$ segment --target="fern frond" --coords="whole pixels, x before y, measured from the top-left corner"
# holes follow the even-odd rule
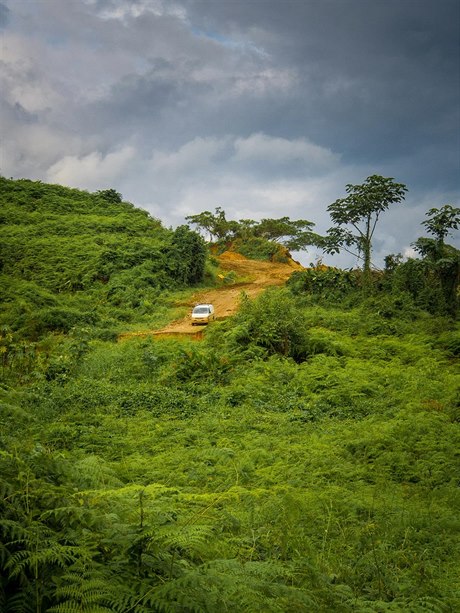
[[[46,566],[57,566],[64,568],[77,560],[80,552],[79,546],[70,546],[54,543],[52,547],[48,547],[37,550],[32,549],[22,550],[14,553],[5,564],[5,569],[9,571],[9,576],[12,578],[16,577],[26,570],[32,570]]]
[[[2,536],[2,541],[5,543],[10,543],[22,541],[24,540],[27,534],[27,529],[22,526],[18,521],[7,519],[0,519],[0,533]]]
[[[5,611],[13,613],[35,613],[36,609],[32,591],[28,585],[29,589],[23,587],[19,592],[11,596],[7,600]]]
[[[119,581],[111,576],[107,569],[98,564],[84,565],[79,561],[74,566],[74,570],[65,573],[57,579],[59,585],[54,589],[53,601],[61,601],[48,610],[54,613],[69,613],[75,609],[81,613],[107,613],[112,610],[106,606],[116,593],[119,585]]]

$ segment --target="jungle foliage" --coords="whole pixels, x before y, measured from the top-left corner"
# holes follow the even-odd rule
[[[297,271],[290,277],[288,285],[295,294],[307,294],[316,300],[334,301],[343,301],[346,297],[350,302],[379,296],[400,305],[404,315],[415,306],[434,314],[456,317],[459,304],[460,266],[460,251],[451,245],[446,244],[444,239],[460,226],[460,209],[445,205],[439,209],[433,208],[427,212],[427,219],[421,223],[434,237],[420,237],[412,246],[421,255],[421,259],[410,258],[404,262],[401,254],[389,254],[385,259],[385,271],[372,271],[369,266],[367,270],[345,270],[324,266],[321,262],[303,271]],[[342,206],[341,200],[337,206]]]
[[[458,574],[460,560],[459,487],[460,410],[459,379],[460,330],[454,314],[425,300],[419,290],[428,283],[422,274],[411,292],[396,256],[383,274],[375,277],[373,295],[362,295],[360,274],[321,267],[293,275],[287,287],[271,289],[252,302],[243,293],[238,314],[208,326],[201,342],[144,336],[117,341],[117,331],[139,325],[153,328],[177,314],[174,304],[190,296],[200,278],[202,242],[189,229],[168,230],[109,191],[93,194],[21,181],[2,183],[2,236],[2,327],[0,331],[0,610],[6,613],[219,613],[223,611],[282,613],[301,612],[378,613],[394,611],[452,613],[460,609]],[[66,283],[72,272],[76,285]]]
[[[67,332],[76,326],[90,327],[99,333],[102,329],[108,335],[128,322],[146,315],[158,315],[167,309],[167,293],[204,281],[207,249],[202,238],[185,226],[170,231],[147,213],[122,200],[121,195],[111,189],[93,193],[25,180],[14,181],[0,177],[0,220],[2,231],[0,250],[0,288],[2,299],[1,325],[8,326],[22,338],[34,340],[49,332]]]

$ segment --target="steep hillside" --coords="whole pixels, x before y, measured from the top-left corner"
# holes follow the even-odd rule
[[[203,280],[206,260],[206,248],[201,238],[184,226],[173,231],[165,228],[147,213],[122,200],[120,195],[112,189],[93,193],[25,180],[16,181],[0,178],[0,219],[2,227],[2,239],[0,247],[0,288],[3,305],[0,323],[29,338],[36,339],[48,331],[67,331],[76,326],[116,327],[118,322],[150,314],[154,320],[158,310],[158,296],[164,291],[185,288]]]

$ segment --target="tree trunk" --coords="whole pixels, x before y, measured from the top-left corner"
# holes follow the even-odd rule
[[[371,273],[371,219],[370,214],[367,219],[366,233],[363,237],[363,257],[364,261],[363,270],[363,288],[365,293],[369,293],[371,286],[372,282]]]

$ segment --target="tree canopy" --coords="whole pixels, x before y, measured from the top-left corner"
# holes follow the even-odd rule
[[[221,207],[217,207],[214,214],[208,211],[185,217],[188,221],[210,237],[211,241],[229,241],[237,239],[247,240],[257,238],[283,245],[290,250],[298,251],[318,243],[320,237],[312,231],[315,223],[305,220],[292,220],[287,216],[279,218],[264,218],[259,221],[248,219],[242,219],[238,221],[229,221]]]
[[[440,208],[431,208],[425,215],[429,218],[422,222],[430,234],[432,234],[439,243],[443,244],[445,239],[453,229],[458,229],[460,222],[460,209],[448,204]]]

